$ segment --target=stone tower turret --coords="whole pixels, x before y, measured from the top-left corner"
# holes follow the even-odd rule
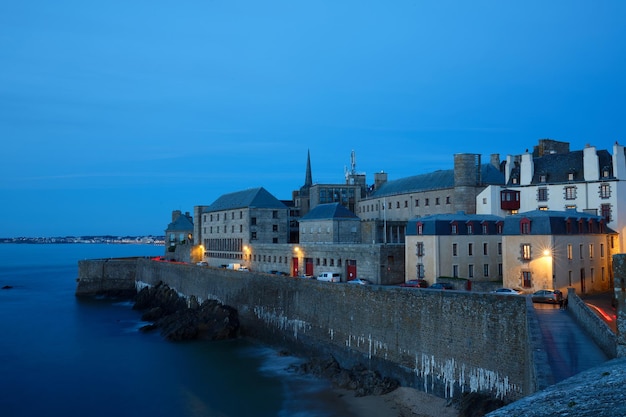
[[[476,214],[476,197],[479,187],[482,183],[481,174],[481,156],[478,154],[454,154],[454,208],[455,212],[463,211],[469,214]]]

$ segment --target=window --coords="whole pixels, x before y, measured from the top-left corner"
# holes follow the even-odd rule
[[[576,187],[572,186],[568,186],[570,187],[565,187],[564,192],[564,196],[566,200],[572,200],[576,199]]]
[[[415,207],[419,207],[419,199],[416,199],[415,202]]]
[[[251,220],[251,225],[256,225],[257,223],[257,219],[256,217],[252,217]]]
[[[474,244],[470,243],[468,245],[468,254],[469,256],[473,256],[473,245]]]
[[[532,286],[531,283],[531,275],[530,271],[522,271],[522,286],[525,288],[529,288]]]
[[[417,233],[418,235],[422,235],[423,233],[423,224],[421,223],[417,223]]]
[[[239,228],[239,232],[242,233],[243,231],[243,225],[240,225]]]
[[[499,241],[497,245],[498,249],[498,255],[502,255],[502,243],[500,242]]]
[[[499,222],[496,224],[497,234],[502,234],[503,232],[503,222]]]
[[[569,181],[573,181],[575,176],[575,173],[574,172],[570,172],[569,174],[568,172],[568,179]]]
[[[424,256],[424,243],[422,242],[417,242],[416,245],[416,255],[419,256]]]
[[[391,209],[392,208],[392,204],[390,201],[388,204],[388,208]]]
[[[547,201],[548,199],[548,189],[546,188],[538,188],[537,193],[537,200],[540,201]]]
[[[453,271],[452,273],[453,277],[457,278],[459,276],[458,273],[458,265],[453,265]]]
[[[569,285],[571,288],[572,284],[572,271],[568,271],[568,277]]]
[[[545,174],[541,174],[539,178],[539,180],[541,183],[545,183],[547,180],[547,175]]]
[[[579,255],[580,259],[583,259],[583,244],[580,244],[579,247]]]
[[[573,249],[571,244],[568,244],[567,247],[567,258],[568,260],[572,260],[573,258]]]
[[[523,234],[530,234],[530,230],[531,223],[529,219],[525,218],[523,218],[520,222],[520,233]]]
[[[438,205],[440,205],[440,199],[438,196],[435,200],[435,204]]]
[[[589,244],[589,259],[593,259],[594,257],[594,246],[593,244]]]
[[[448,196],[446,198],[446,204],[451,204],[451,198],[452,197]]]
[[[488,277],[489,275],[489,264],[484,264],[483,267],[483,275],[484,277]]]
[[[502,277],[503,275],[503,265],[504,264],[500,263],[498,265],[498,277]]]
[[[483,243],[483,255],[488,255],[488,243]]]
[[[424,264],[419,263],[418,265],[417,263],[417,278],[424,278],[425,274]]]
[[[601,214],[600,214],[605,220],[605,222],[609,223],[611,220],[611,205],[609,204],[602,204],[601,207]]]
[[[521,251],[522,259],[525,260],[530,260],[531,258],[531,245],[527,243],[521,245]]]
[[[599,195],[600,193],[600,198],[607,199],[605,198],[610,198],[611,194],[610,185],[608,184],[601,184],[600,186]]]
[[[231,220],[234,220],[235,216],[235,213],[233,212],[231,212]]]
[[[429,200],[427,197],[425,200],[425,206],[429,206]]]
[[[546,206],[540,206],[537,208],[541,211],[548,211],[548,207]]]
[[[458,232],[457,224],[456,223],[452,223],[451,226],[451,234],[456,235]]]
[[[278,225],[274,224],[273,227],[273,232],[278,232]]]
[[[482,227],[482,233],[483,235],[487,235],[488,233],[488,228],[487,224],[483,224]]]
[[[408,206],[408,202],[406,199],[404,202],[404,207],[407,208]]]
[[[467,234],[469,235],[473,234],[473,223],[472,225],[471,223],[467,225]]]
[[[458,244],[454,243],[452,245],[452,254],[453,256],[457,256],[457,245]]]
[[[601,243],[600,246],[600,257],[603,258],[604,256],[604,244]]]
[[[398,201],[396,205],[397,208],[400,208],[400,202]]]
[[[251,232],[251,240],[256,240],[257,238],[257,232]]]
[[[470,264],[469,266],[468,264],[468,276],[469,278],[473,278],[474,276],[474,265]]]

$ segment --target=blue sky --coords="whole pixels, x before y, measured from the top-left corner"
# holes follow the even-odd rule
[[[105,2],[25,0],[0,4],[0,136],[2,144],[0,170],[0,237],[106,234],[163,234],[173,210],[192,211],[194,206],[209,204],[222,194],[262,185],[280,199],[288,199],[304,180],[307,149],[311,152],[314,183],[341,182],[352,150],[356,151],[357,167],[373,183],[373,172],[384,170],[393,179],[452,167],[454,153],[520,154],[544,137],[569,142],[574,150],[589,144],[609,150],[614,142],[626,143],[626,1],[547,1],[330,1],[109,0]]]

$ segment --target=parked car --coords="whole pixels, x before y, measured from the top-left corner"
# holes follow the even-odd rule
[[[435,283],[428,288],[433,289],[448,290],[452,290],[454,289],[452,285],[448,283],[443,283],[437,282],[439,283]]]
[[[244,266],[241,266],[236,270],[241,271],[248,272],[249,270],[248,268]]]
[[[400,284],[399,285],[399,286],[404,287],[409,287],[426,288],[428,287],[428,283],[426,280],[420,279],[413,279]]]
[[[493,291],[492,292],[492,293],[510,295],[520,295],[521,293],[521,291],[515,289],[509,288],[500,288]]]
[[[318,275],[317,279],[318,281],[335,282],[340,282],[341,280],[341,275],[342,274],[338,273],[325,272]]]
[[[549,289],[540,290],[535,292],[531,295],[532,302],[541,303],[551,303],[558,304],[562,299],[562,295],[561,291],[557,290]]]
[[[365,285],[371,285],[371,283],[369,280],[362,278],[356,278],[347,282],[350,284]]]
[[[300,275],[300,278],[307,279],[314,279],[316,278],[312,275],[308,274],[307,274]]]
[[[198,261],[196,265],[201,266],[208,266],[208,262],[204,261],[200,261],[199,263]]]

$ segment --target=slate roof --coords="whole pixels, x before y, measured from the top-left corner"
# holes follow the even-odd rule
[[[546,183],[584,182],[584,151],[580,150],[562,154],[548,154],[537,158],[533,158],[534,172],[532,180],[532,184],[541,184],[540,177],[545,174],[547,178]],[[602,172],[605,168],[609,168],[609,177],[613,177],[612,155],[606,150],[597,150],[599,172]],[[519,166],[512,168],[509,183],[512,183],[512,178],[516,177],[519,178]],[[569,180],[569,173],[574,173],[574,177],[573,182]]]
[[[322,204],[317,206],[300,219],[300,222],[319,220],[346,219],[360,220],[358,216],[342,205],[338,203],[330,203],[328,204]]]
[[[454,187],[454,168],[447,170],[440,170],[429,173],[412,176],[386,182],[369,197],[372,198],[416,192],[452,188]],[[504,185],[505,178],[503,173],[491,164],[481,164],[481,179],[483,184],[489,184]]]
[[[168,224],[166,231],[193,231],[193,221],[186,216],[181,214],[176,220]]]
[[[497,230],[496,223],[501,222],[505,219],[497,215],[477,214],[467,214],[464,212],[457,213],[437,214],[412,219],[408,221],[406,235],[417,235],[417,224],[422,223],[422,235],[451,235],[451,224],[456,223],[457,227],[457,234],[462,235],[467,235],[467,225],[474,224],[472,235],[479,235],[483,234],[482,224],[487,224],[487,234],[496,234]]]
[[[605,223],[603,218],[600,216],[574,210],[557,211],[541,210],[534,210],[528,212],[520,213],[515,215],[507,216],[504,221],[503,235],[520,235],[520,221],[525,218],[531,220],[530,235],[559,235],[585,233],[585,234],[610,233],[615,233],[609,228],[605,224],[603,232],[596,226],[601,222]],[[590,221],[596,225],[590,233],[586,227],[581,231],[578,230],[580,220],[586,225]],[[566,226],[567,220],[571,220],[571,231],[568,233]]]
[[[213,203],[203,210],[205,213],[236,209],[247,208],[283,209],[287,209],[287,206],[277,199],[270,193],[262,187],[259,187],[222,195]]]

